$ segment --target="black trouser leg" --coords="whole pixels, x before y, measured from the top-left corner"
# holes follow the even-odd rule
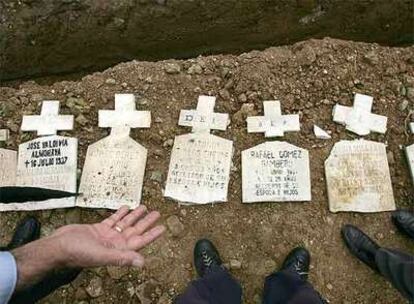
[[[226,269],[218,268],[202,277],[190,283],[190,284],[184,293],[176,299],[175,304],[241,304],[242,290],[240,285],[230,274]]]
[[[302,280],[298,274],[287,271],[280,271],[270,275],[266,278],[265,283],[263,297],[263,304],[321,304],[325,303],[318,293],[309,282]]]
[[[414,256],[399,251],[382,248],[377,251],[375,258],[377,265],[381,273],[387,280],[391,282],[394,287],[401,292],[401,294],[409,300],[414,302]]]

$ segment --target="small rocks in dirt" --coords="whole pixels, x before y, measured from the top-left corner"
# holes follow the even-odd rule
[[[328,290],[332,290],[333,289],[333,285],[329,283],[328,283],[326,287],[327,287]]]
[[[255,105],[252,103],[246,103],[242,105],[239,111],[234,114],[234,120],[235,122],[240,124],[244,122],[245,122],[246,118],[255,114]]]
[[[85,126],[87,124],[88,120],[83,114],[79,114],[76,118],[77,119],[75,119],[77,123],[83,126]]]
[[[172,147],[174,143],[174,140],[173,139],[169,139],[167,140],[163,143],[163,147],[167,148],[168,147]]]
[[[115,85],[116,84],[116,80],[113,78],[109,78],[105,80],[105,83],[109,85]]]
[[[119,267],[113,266],[109,266],[106,268],[109,275],[112,279],[117,280],[121,279],[124,276],[128,274],[129,270],[127,267]]]
[[[393,165],[395,164],[395,160],[394,153],[392,151],[388,151],[387,156],[388,161],[389,165]]]
[[[373,65],[374,65],[378,64],[379,60],[379,58],[376,52],[372,51],[370,52],[369,52],[364,56],[364,60],[369,63]]]
[[[203,68],[198,64],[193,64],[195,65],[190,66],[187,72],[188,74],[192,75],[194,74],[198,74],[199,75],[203,73]]]
[[[150,177],[151,180],[154,181],[159,182],[157,183],[162,183],[163,177],[162,172],[158,170],[154,171],[152,171]]]
[[[408,100],[404,99],[400,104],[399,106],[399,110],[401,111],[405,111],[407,108],[409,104]]]
[[[164,69],[167,74],[177,74],[181,72],[181,66],[179,64],[175,63],[167,63]]]
[[[235,259],[231,259],[233,260],[230,260],[230,269],[234,270],[238,270],[241,269],[242,264],[241,261]]]
[[[96,298],[103,295],[104,294],[103,285],[102,279],[99,277],[94,277],[90,282],[88,286],[86,287],[86,291],[92,298]]]
[[[184,226],[176,215],[171,215],[166,221],[167,226],[168,228],[171,232],[174,237],[178,237],[182,235],[185,229],[185,227]]]
[[[81,212],[79,208],[71,208],[66,211],[65,220],[66,224],[76,224],[80,223],[81,219]]]

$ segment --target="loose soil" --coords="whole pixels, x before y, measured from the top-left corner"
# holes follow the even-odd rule
[[[152,210],[159,210],[163,216],[162,223],[175,214],[184,226],[183,234],[174,237],[169,229],[163,238],[143,251],[148,263],[144,270],[107,268],[85,270],[77,280],[48,297],[42,303],[169,303],[169,299],[180,293],[195,275],[192,259],[193,245],[198,238],[208,237],[216,243],[225,262],[236,260],[241,262],[241,269],[230,270],[243,284],[245,303],[259,303],[264,277],[280,265],[286,255],[294,246],[304,245],[312,252],[311,283],[332,303],[404,303],[403,299],[389,283],[351,256],[339,237],[342,224],[351,223],[360,227],[383,246],[414,253],[414,244],[398,232],[392,224],[389,213],[369,214],[342,213],[336,214],[329,213],[324,173],[324,163],[334,143],[340,140],[357,138],[342,126],[332,122],[332,107],[337,103],[352,105],[354,92],[358,92],[374,96],[374,113],[389,116],[388,132],[384,135],[373,134],[365,138],[387,144],[394,193],[398,208],[412,208],[414,201],[413,186],[402,146],[414,143],[414,136],[408,134],[408,122],[414,119],[409,113],[414,110],[414,47],[392,48],[371,44],[326,39],[308,41],[285,47],[270,48],[261,52],[255,51],[237,56],[211,56],[182,61],[170,60],[156,63],[132,61],[86,77],[79,81],[61,81],[49,86],[28,81],[16,88],[0,87],[0,127],[11,129],[11,137],[6,146],[16,150],[19,144],[36,136],[18,131],[22,115],[39,113],[41,101],[45,99],[61,100],[61,112],[76,115],[75,131],[61,133],[79,138],[79,168],[82,168],[87,146],[109,134],[108,130],[97,128],[98,109],[112,109],[114,105],[114,93],[137,93],[139,109],[152,111],[153,123],[149,130],[133,130],[130,135],[149,150],[149,154],[142,201]],[[194,109],[199,94],[217,95],[216,112],[230,112],[232,122],[227,131],[213,133],[234,140],[235,152],[227,203],[203,206],[182,206],[162,196],[171,150],[171,138],[191,131],[177,124],[180,109]],[[245,115],[262,115],[262,100],[280,99],[284,113],[301,113],[302,132],[287,133],[283,140],[310,150],[312,182],[312,201],[305,203],[266,203],[246,205],[241,204],[241,176],[240,151],[265,141],[262,134],[246,134]],[[43,225],[43,234],[48,235],[57,227],[74,222],[90,223],[101,220],[111,212],[104,210],[74,209],[31,212],[10,212],[0,214],[0,241],[6,244],[17,221],[27,214],[37,215]],[[323,141],[315,138],[312,131],[313,123],[332,132],[332,140]],[[151,179],[152,172],[162,172],[162,180]],[[98,289],[93,298],[88,293],[92,288]]]

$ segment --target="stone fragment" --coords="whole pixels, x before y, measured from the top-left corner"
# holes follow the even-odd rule
[[[412,122],[409,124],[411,133],[414,134],[414,122]]]
[[[341,141],[335,144],[330,155],[325,163],[325,171],[328,189],[329,207],[331,212],[349,211],[360,212],[378,212],[395,210],[395,205],[385,145],[377,142],[361,140],[355,140],[353,141]]]
[[[198,75],[203,73],[203,69],[199,64],[195,64],[191,66],[190,66],[187,72],[187,73],[191,75],[195,74],[199,74]]]
[[[7,129],[0,129],[0,142],[5,142],[9,140],[9,130]]]
[[[115,266],[108,266],[106,268],[109,275],[112,279],[117,280],[121,279],[123,277],[128,274],[129,270],[128,267],[122,267],[124,266],[119,267]]]
[[[99,277],[95,277],[91,279],[87,287],[86,286],[86,291],[92,298],[96,298],[101,296],[104,294],[103,283],[101,278]]]
[[[241,261],[235,259],[231,259],[233,260],[230,260],[230,269],[237,270],[241,269],[242,265]]]
[[[168,218],[167,217],[166,223],[168,228],[171,232],[174,237],[178,237],[182,235],[185,229],[184,225],[181,222],[177,216],[173,215]]]
[[[165,67],[165,72],[168,74],[176,74],[180,73],[181,69],[181,66],[179,64],[175,63],[167,63]]]
[[[331,139],[331,137],[328,132],[327,132],[321,128],[316,125],[314,125],[314,132],[315,136],[319,139]]]

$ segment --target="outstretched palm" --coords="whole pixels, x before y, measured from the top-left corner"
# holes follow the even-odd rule
[[[90,267],[108,265],[118,265],[116,266],[130,265],[140,267],[144,265],[144,258],[136,251],[138,251],[158,238],[165,230],[164,226],[158,226],[151,228],[160,217],[159,212],[153,212],[147,213],[146,206],[141,206],[130,212],[128,207],[124,206],[111,216],[99,223],[90,225],[71,225],[62,227],[55,232],[54,236],[59,236],[63,250],[67,255],[68,266],[75,267]]]

